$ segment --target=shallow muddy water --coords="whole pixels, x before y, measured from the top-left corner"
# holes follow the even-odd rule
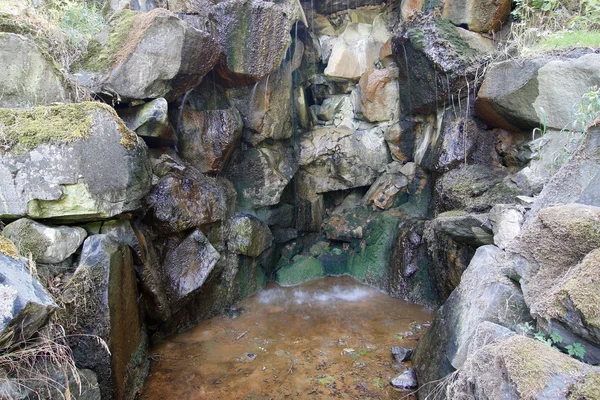
[[[392,346],[414,347],[428,325],[432,314],[425,308],[389,297],[378,290],[363,285],[348,277],[328,277],[291,288],[283,288],[271,283],[262,291],[240,303],[243,312],[213,318],[203,322],[187,332],[172,336],[151,350],[151,369],[140,398],[149,400],[172,399],[305,399],[337,398],[342,399],[409,399],[408,392],[398,391],[390,385],[390,380],[402,372],[408,364],[401,365],[394,361],[390,350]]]

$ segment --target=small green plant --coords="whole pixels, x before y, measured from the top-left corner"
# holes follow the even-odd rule
[[[583,95],[580,102],[576,107],[573,125],[573,130],[580,128],[586,133],[587,126],[597,118],[600,112],[600,88],[596,85]]]
[[[582,361],[585,355],[585,350],[583,346],[579,343],[574,343],[569,345],[568,345],[564,348],[567,350],[567,354],[573,357],[578,358]]]
[[[373,380],[373,385],[379,389],[383,389],[384,387],[384,385],[382,381],[381,377],[378,377]]]

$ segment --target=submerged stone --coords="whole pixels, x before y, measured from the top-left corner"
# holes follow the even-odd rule
[[[412,368],[408,368],[405,372],[393,379],[390,384],[396,388],[407,390],[408,389],[414,389],[418,387],[417,378],[415,372]]]

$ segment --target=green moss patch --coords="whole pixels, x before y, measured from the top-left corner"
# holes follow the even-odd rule
[[[22,154],[44,144],[61,145],[87,139],[91,135],[93,128],[93,116],[95,112],[102,110],[110,112],[115,118],[121,135],[121,143],[126,149],[131,150],[137,142],[137,137],[118,118],[115,111],[110,106],[96,102],[83,102],[85,103],[37,107],[29,110],[0,109],[0,143],[13,154]]]
[[[114,14],[108,23],[108,35],[103,44],[96,40],[91,40],[88,45],[88,50],[77,67],[88,71],[99,72],[105,70],[114,64],[118,59],[117,55],[124,46],[128,39],[133,26],[139,13],[129,10],[120,10]]]
[[[27,219],[21,219],[7,225],[3,233],[7,237],[12,239],[18,249],[19,253],[25,256],[31,256],[33,260],[36,260],[42,256],[52,242],[45,236],[40,234],[33,225],[34,221]]]
[[[324,269],[321,263],[316,259],[312,257],[298,256],[291,265],[285,267],[277,271],[277,276],[276,281],[282,286],[293,286],[303,282],[322,277],[325,275]]]
[[[4,236],[0,236],[0,253],[12,258],[16,260],[18,260],[19,256],[16,247],[12,241],[5,237]]]
[[[584,378],[583,382],[576,384],[568,400],[600,400],[600,373],[596,372],[591,372]]]

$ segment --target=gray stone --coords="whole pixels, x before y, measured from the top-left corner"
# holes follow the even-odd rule
[[[60,321],[67,329],[68,340],[78,367],[91,369],[96,373],[102,398],[126,399],[133,396],[147,372],[148,362],[146,358],[147,342],[138,305],[138,294],[132,256],[127,246],[120,244],[108,235],[94,235],[87,238],[84,244],[79,264],[72,278],[67,284],[62,294],[65,310],[60,316]]]
[[[168,102],[163,98],[159,98],[142,105],[126,108],[119,108],[116,110],[119,116],[125,123],[127,127],[143,138],[148,145],[153,147],[170,146],[177,142],[177,138],[173,129],[168,120]]]
[[[212,69],[220,57],[220,50],[215,40],[209,33],[191,27],[167,10],[159,8],[148,12],[122,11],[110,20],[104,31],[95,37],[81,63],[81,72],[75,76],[81,84],[97,92],[111,93],[121,101],[163,97],[171,101],[198,85],[206,73]]]
[[[412,389],[416,389],[418,385],[417,381],[417,377],[415,372],[411,367],[404,372],[398,376],[391,380],[391,385],[396,388],[406,390]]]
[[[411,349],[406,348],[398,346],[395,346],[390,349],[394,358],[397,362],[404,362],[410,360],[411,357],[413,353],[413,350]]]
[[[227,244],[229,251],[238,254],[246,255],[250,257],[257,257],[272,244],[273,237],[268,226],[255,217],[248,214],[236,214],[228,223],[228,235]]]
[[[21,137],[12,142],[12,146],[0,156],[0,195],[4,200],[0,206],[0,219],[14,219],[26,216],[35,219],[54,219],[75,221],[107,218],[126,212],[137,210],[150,189],[151,169],[145,142],[125,127],[112,108],[101,103],[81,103],[77,104],[35,108],[27,111],[8,111],[0,117],[10,130],[9,120],[25,118],[33,125],[27,141]],[[52,139],[46,137],[48,129],[60,130],[65,139]]]
[[[163,262],[163,268],[165,272],[165,276],[168,280],[166,284],[168,296],[172,310],[177,311],[181,308],[192,294],[200,289],[205,282],[220,258],[220,255],[200,230],[195,230],[182,241],[168,251]]]
[[[405,175],[401,174],[386,173],[379,176],[375,182],[371,186],[364,196],[364,203],[383,210],[388,209],[394,206],[397,199],[403,193],[407,193],[408,191],[409,180]]]
[[[66,76],[59,68],[51,56],[38,47],[33,40],[16,34],[0,32],[0,63],[3,67],[3,75],[0,81],[0,107],[13,108],[26,108],[38,105],[45,105],[56,102],[66,103],[74,100],[74,95],[69,86]]]
[[[390,160],[382,129],[378,128],[354,131],[346,127],[334,128],[325,127],[314,129],[303,136],[301,141],[300,160],[301,168],[299,178],[305,181],[307,185],[317,193],[348,189],[372,184],[380,173],[384,171],[386,166]]]
[[[271,208],[265,208],[256,210],[256,215],[259,219],[265,223],[270,226],[276,226],[282,228],[288,228],[292,227],[294,216],[295,209],[293,205],[289,204],[281,204],[280,206],[276,206]]]
[[[57,305],[48,293],[31,273],[26,264],[19,258],[15,248],[9,240],[0,237],[0,345],[7,347],[14,343],[29,339],[46,321],[50,313],[56,309]]]
[[[589,91],[590,82],[600,79],[600,54],[591,53],[576,58],[554,57],[546,57],[504,61],[491,66],[479,91],[476,102],[476,114],[490,126],[515,131],[533,129],[543,124],[548,129],[562,130],[573,126],[573,109],[578,107],[583,94]],[[585,127],[575,125],[574,129],[581,130]]]
[[[457,241],[475,246],[485,245],[493,243],[493,233],[488,214],[471,214],[456,216],[448,215],[443,213],[431,221],[431,225],[434,230],[445,234]]]
[[[430,382],[440,379],[462,366],[467,358],[468,348],[479,324],[488,321],[513,329],[519,324],[530,320],[529,311],[518,285],[509,278],[514,273],[506,260],[503,252],[495,246],[489,245],[478,248],[469,266],[463,275],[459,285],[436,315],[429,330],[420,340],[413,361],[420,382]],[[423,387],[424,393],[430,393],[433,387]]]
[[[493,241],[495,245],[502,249],[509,247],[510,242],[520,234],[522,225],[524,221],[524,210],[522,207],[502,204],[498,204],[490,210],[489,218],[492,226],[494,236]]]
[[[2,234],[13,242],[16,246],[20,254],[27,256],[31,255],[33,261],[48,264],[54,264],[62,262],[74,253],[79,247],[87,235],[86,229],[78,227],[69,227],[65,226],[53,227],[43,225],[43,224],[24,218],[8,224],[5,228]]]
[[[284,190],[298,169],[297,156],[289,142],[281,141],[276,141],[272,143],[261,143],[255,148],[243,146],[237,150],[225,171],[225,175],[234,185],[238,194],[238,203],[241,209],[255,209],[278,204]]]

